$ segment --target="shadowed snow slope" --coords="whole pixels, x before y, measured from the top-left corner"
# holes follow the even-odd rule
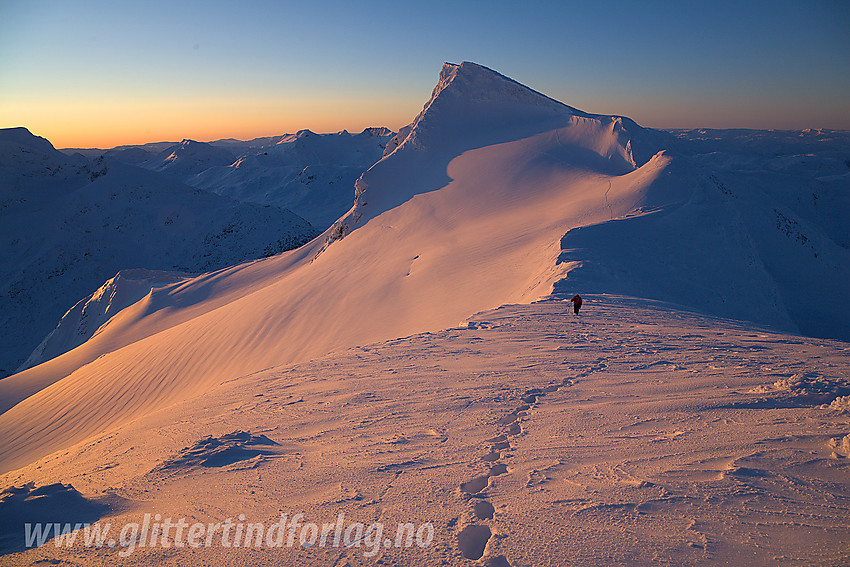
[[[572,288],[570,270],[602,287],[604,278],[585,276],[597,254],[606,254],[614,233],[605,232],[598,242],[571,243],[573,238],[605,226],[636,226],[679,210],[707,223],[703,247],[728,246],[729,267],[715,261],[707,266],[721,271],[711,281],[730,282],[739,266],[749,266],[741,286],[747,300],[761,302],[747,312],[755,319],[782,326],[793,326],[779,299],[784,295],[752,250],[734,248],[747,240],[746,230],[735,228],[726,242],[721,238],[725,220],[739,218],[705,195],[704,174],[661,151],[664,134],[643,129],[625,118],[587,114],[557,102],[479,65],[445,65],[433,95],[396,148],[357,180],[355,206],[321,236],[298,250],[153,289],[141,300],[113,316],[91,339],[68,353],[0,382],[0,402],[10,409],[0,416],[0,458],[3,470],[13,469],[111,427],[205,391],[222,382],[280,364],[313,358],[352,346],[451,327],[471,314],[503,304],[528,302],[549,294],[557,282],[568,276],[561,289]],[[701,299],[702,287],[664,283],[668,266],[673,267],[698,244],[679,247],[674,240],[660,255],[655,270],[629,272],[641,282],[660,281],[680,303],[713,307]],[[829,259],[846,271],[846,256],[823,245]],[[622,236],[632,240],[655,236],[638,229]],[[569,252],[587,247],[587,255]]]
[[[57,326],[39,345],[18,371],[38,365],[82,344],[94,335],[101,326],[123,309],[145,297],[152,288],[171,284],[191,275],[173,271],[157,271],[138,268],[121,271],[102,285],[99,289],[73,306],[62,318]]]
[[[203,272],[291,249],[309,240],[317,233],[305,220],[286,210],[235,201],[195,189],[163,174],[103,158],[89,159],[61,154],[47,141],[21,129],[0,129],[0,340],[0,376],[10,374],[21,365],[57,323],[62,314],[120,270],[138,268]]]

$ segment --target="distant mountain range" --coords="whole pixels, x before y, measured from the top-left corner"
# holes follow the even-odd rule
[[[328,134],[318,134],[305,130],[292,134],[241,141],[230,139],[206,143],[187,140],[177,143],[159,143],[120,147],[110,150],[64,150],[68,152],[80,152],[90,157],[103,156],[174,176],[189,185],[240,201],[287,208],[305,219],[322,231],[351,207],[354,181],[367,169],[381,158],[388,143],[396,134],[385,128],[368,128],[358,134],[351,134],[346,131]]]

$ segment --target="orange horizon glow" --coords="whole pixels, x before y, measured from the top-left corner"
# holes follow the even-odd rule
[[[105,100],[68,100],[61,103],[35,100],[4,106],[0,110],[0,127],[25,127],[35,135],[46,138],[57,148],[94,148],[107,149],[118,146],[188,139],[210,141],[228,138],[247,140],[259,137],[280,135],[306,129],[319,133],[346,131],[357,133],[368,127],[385,127],[395,130],[410,122],[419,110],[410,105],[388,100],[356,99],[343,102],[322,97],[310,99],[256,100],[248,103],[223,100],[182,101],[148,100],[114,102]]]
[[[55,98],[45,96],[3,104],[0,108],[0,127],[25,127],[35,135],[46,138],[57,148],[105,148],[189,139],[206,142],[229,138],[244,140],[267,136],[276,136],[308,129],[317,133],[347,131],[357,133],[368,127],[386,127],[395,131],[413,121],[427,98],[400,95],[367,96],[361,93],[330,93],[287,98],[274,96],[246,98],[236,96],[215,98],[201,95],[168,98],[154,94],[132,97],[105,96],[86,100],[83,96]],[[841,129],[842,124],[824,124],[821,105],[813,105],[803,110],[794,109],[793,103],[778,101],[756,105],[746,100],[712,100],[707,97],[695,100],[632,97],[624,102],[614,97],[585,92],[580,93],[552,92],[549,96],[591,113],[626,115],[649,128],[743,128],[800,130],[808,128]],[[784,116],[780,124],[775,117]]]
[[[269,2],[246,3],[237,10],[222,2],[80,3],[45,0],[0,2],[0,127],[23,126],[59,147],[102,148],[190,138],[200,141],[278,135],[306,128],[318,132],[356,131],[373,125],[397,129],[413,121],[434,86],[442,62],[475,61],[562,102],[590,113],[625,115],[651,128],[850,129],[850,58],[850,6],[843,2],[739,3],[733,13],[718,3],[687,3],[674,11],[621,0],[613,3],[548,3],[544,11],[505,1],[485,11],[478,2],[452,3],[450,13],[426,3],[399,3],[379,9],[349,2],[309,3]]]

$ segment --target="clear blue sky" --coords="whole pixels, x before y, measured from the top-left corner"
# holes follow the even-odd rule
[[[356,130],[371,124],[396,128],[412,120],[429,96],[443,61],[481,63],[566,103],[590,112],[624,114],[650,127],[850,128],[850,1],[639,2],[431,1],[424,2],[323,0],[222,2],[0,0],[0,127],[24,125],[62,147],[120,144],[189,137],[201,140],[278,134],[307,127],[317,131]]]

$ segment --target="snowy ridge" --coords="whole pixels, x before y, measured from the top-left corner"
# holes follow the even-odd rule
[[[152,168],[156,170],[179,176],[185,176],[198,173],[214,166],[223,166],[230,165],[236,157],[227,149],[216,147],[210,144],[185,139],[179,144],[163,151],[151,161]]]
[[[434,144],[446,144],[446,127],[456,120],[456,131],[463,134],[467,144],[483,143],[475,139],[476,134],[486,138],[482,141],[495,144],[500,132],[518,128],[536,129],[538,121],[547,124],[555,115],[572,117],[571,123],[584,125],[586,136],[591,128],[601,122],[610,130],[609,134],[615,138],[604,141],[610,151],[622,151],[624,159],[634,167],[644,164],[659,149],[658,141],[669,141],[669,136],[642,128],[628,117],[589,114],[551,98],[486,67],[470,62],[464,62],[458,65],[447,63],[442,68],[437,86],[433,90],[431,97],[409,128],[409,132],[404,136],[400,131],[399,146],[409,138],[414,146],[424,147],[430,143],[428,137],[433,125],[441,134]],[[631,136],[638,136],[639,155],[632,157]]]
[[[383,159],[357,180],[355,207],[337,222],[330,233],[332,241],[371,218],[404,202],[416,194],[438,189],[451,181],[444,173],[451,160],[469,150],[533,136],[545,132],[557,132],[560,160],[580,168],[609,173],[626,173],[645,163],[660,149],[656,141],[667,137],[642,129],[629,119],[616,116],[592,115],[563,104],[478,64],[466,62],[459,65],[447,63],[442,68],[437,86],[420,114],[391,141]],[[388,188],[387,192],[380,193],[370,189],[373,185]],[[403,183],[398,181],[398,170],[406,172]],[[444,161],[443,166],[436,166],[434,161]],[[633,147],[639,148],[636,161]]]
[[[17,127],[15,128],[6,128],[2,129],[2,137],[0,137],[0,142],[7,148],[27,148],[33,150],[38,154],[49,155],[59,153],[47,139],[42,137],[33,135],[26,127]]]
[[[70,308],[121,269],[141,268],[201,272],[280,252],[303,243],[315,234],[311,225],[287,210],[241,203],[192,188],[161,174],[100,157],[90,161],[80,156],[65,156],[46,141],[19,129],[0,130],[0,204],[3,220],[0,224],[0,295],[4,304],[0,314],[0,363],[1,375],[8,375],[26,359]]]
[[[823,152],[809,150],[827,140],[819,134],[782,142],[780,153],[723,144],[730,134],[689,133],[673,136],[641,128],[623,117],[591,115],[560,105],[478,64],[445,65],[435,93],[415,122],[387,142],[382,158],[358,179],[356,205],[323,234],[298,249],[191,277],[124,271],[68,313],[56,336],[98,330],[70,351],[0,381],[0,555],[16,563],[100,565],[122,548],[45,545],[27,550],[21,539],[24,522],[97,521],[136,526],[144,514],[214,526],[228,518],[268,527],[287,513],[318,526],[343,514],[348,522],[431,523],[433,545],[398,547],[380,536],[352,547],[321,545],[278,547],[222,539],[198,548],[151,544],[134,550],[133,565],[199,563],[244,564],[457,566],[582,565],[846,565],[850,556],[846,503],[850,500],[850,390],[846,287],[850,272],[845,213],[850,205],[842,156],[850,155],[847,136],[831,135]],[[122,166],[103,159],[97,168],[51,167],[62,185],[23,185],[22,200],[77,180],[90,191],[109,187]],[[300,141],[306,148],[319,135],[303,132],[289,140],[264,141],[265,151]],[[564,300],[576,292],[586,299],[580,315]],[[145,194],[160,202],[183,185]],[[152,182],[162,183],[163,174],[131,168]],[[111,209],[90,212],[100,222],[115,220]]]
[[[647,203],[644,208],[650,213],[572,229],[562,238],[560,262],[573,263],[569,278],[555,285],[555,293],[568,293],[575,288],[669,301],[725,317],[745,319],[812,336],[850,340],[846,322],[850,314],[841,282],[850,280],[850,249],[846,224],[838,221],[850,212],[848,185],[834,182],[835,176],[821,177],[850,167],[835,158],[850,150],[850,138],[845,134],[812,137],[802,133],[751,132],[713,132],[723,141],[705,141],[706,131],[679,136],[688,143],[672,143],[674,157],[661,183],[684,200],[676,207],[674,201]],[[767,170],[771,164],[803,159],[808,163],[778,174]],[[809,154],[816,143],[821,149],[818,154]]]
[[[102,325],[123,309],[145,297],[153,288],[171,284],[189,277],[189,274],[172,271],[157,271],[138,268],[123,270],[107,281],[97,290],[89,296],[81,300],[65,313],[54,330],[49,333],[17,371],[20,372],[67,352],[82,344],[92,337]]]
[[[92,338],[70,352],[0,382],[0,400],[14,406],[0,416],[0,457],[12,469],[104,430],[199,395],[223,383],[266,369],[344,351],[358,345],[448,328],[476,313],[508,303],[527,303],[557,293],[647,289],[693,309],[751,319],[793,331],[802,319],[787,308],[796,284],[793,266],[802,265],[824,275],[812,313],[839,297],[840,276],[848,269],[847,251],[779,205],[740,197],[747,189],[713,173],[688,156],[662,150],[669,136],[641,128],[621,117],[589,115],[550,100],[483,67],[467,63],[444,67],[438,89],[398,146],[365,172],[357,182],[355,206],[323,235],[297,250],[158,288],[112,317]],[[715,286],[732,292],[729,312]],[[33,421],[35,415],[59,416],[46,423]],[[96,400],[86,394],[94,389],[103,395]],[[783,255],[793,259],[787,267],[780,263]],[[104,400],[122,400],[106,408]]]
[[[10,442],[9,463],[111,423],[122,421],[205,389],[223,379],[361,343],[448,327],[475,312],[505,303],[530,301],[550,293],[554,282],[566,275],[566,265],[557,265],[559,238],[572,226],[606,220],[612,209],[602,207],[612,172],[623,178],[621,188],[609,197],[617,215],[626,215],[639,205],[665,163],[648,163],[643,171],[634,169],[612,117],[587,118],[536,94],[516,96],[514,83],[508,83],[506,99],[493,93],[482,106],[452,93],[463,74],[454,74],[412,128],[421,144],[406,142],[362,176],[370,188],[359,196],[353,214],[361,215],[359,228],[318,254],[332,236],[336,226],[302,249],[209,277],[161,288],[109,320],[92,339],[66,354],[14,376],[5,389],[0,382],[0,398],[18,405],[0,416],[0,430],[6,424],[18,430]],[[32,430],[17,419],[30,414],[42,398],[51,404],[73,399],[79,400],[51,438],[31,439]],[[120,413],[100,414],[95,401],[85,402],[69,392],[96,384],[112,397],[134,390],[150,394],[130,397]],[[460,65],[461,71],[494,75],[485,88],[499,89],[504,79],[481,67]],[[20,396],[44,388],[24,399]]]
[[[25,128],[0,129],[0,212],[11,208],[27,199],[41,199],[58,183],[66,184],[66,187],[76,187],[103,171],[102,160],[90,162],[78,155],[68,156],[55,149],[50,142],[43,138],[35,136]]]
[[[386,143],[394,134],[386,128],[368,128],[358,134],[351,134],[346,131],[332,134],[317,134],[307,130],[282,136],[273,144],[244,152],[230,167],[213,167],[184,180],[191,185],[242,201],[273,205],[287,208],[305,218],[322,231],[351,207],[354,182],[360,174],[381,158]]]

